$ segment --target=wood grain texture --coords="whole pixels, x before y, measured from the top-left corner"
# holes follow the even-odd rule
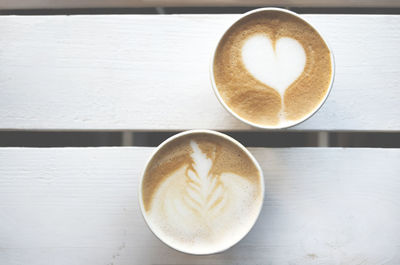
[[[297,7],[400,7],[399,1],[393,0],[382,0],[378,1],[374,0],[360,0],[356,1],[338,0],[254,0],[248,0],[244,1],[234,0],[178,0],[79,0],[81,1],[73,0],[20,0],[16,1],[10,0],[0,0],[0,9],[45,9],[68,8],[115,8],[138,7],[160,7],[183,6],[274,6]]]
[[[107,16],[4,16],[0,18],[0,129],[74,130],[179,130],[201,128],[224,130],[248,130],[252,129],[233,118],[219,103],[212,90],[209,78],[209,68],[210,56],[221,34],[238,16],[234,15],[111,15]],[[400,15],[304,15],[307,19],[321,31],[329,42],[334,52],[336,63],[336,77],[332,92],[322,109],[307,121],[291,130],[341,130],[400,131],[399,85],[400,81]]]
[[[260,163],[265,175],[266,195],[262,212],[258,221],[248,236],[230,250],[220,254],[209,256],[192,256],[179,253],[164,245],[148,230],[138,208],[137,189],[139,178],[145,163],[153,148],[48,148],[41,149],[1,148],[0,154],[0,264],[15,265],[20,264],[43,265],[146,264],[242,264],[329,264],[384,264],[400,264],[400,149],[336,149],[332,148],[250,149]]]

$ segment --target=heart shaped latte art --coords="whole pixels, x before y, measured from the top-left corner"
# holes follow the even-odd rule
[[[285,91],[302,73],[304,69],[306,61],[306,55],[303,46],[295,39],[287,37],[281,38],[277,40],[274,47],[270,38],[265,35],[258,34],[251,37],[246,41],[242,48],[242,57],[244,65],[251,75],[265,84],[277,90],[282,95],[284,95]]]

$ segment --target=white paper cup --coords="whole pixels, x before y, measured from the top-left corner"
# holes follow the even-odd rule
[[[181,252],[189,254],[200,255],[206,255],[219,253],[224,251],[230,248],[237,243],[247,235],[256,222],[261,211],[262,207],[262,203],[261,203],[259,208],[257,214],[254,219],[248,227],[246,227],[245,232],[239,240],[233,241],[223,249],[216,249],[205,253],[197,251],[194,248],[193,251],[186,251],[166,242],[166,238],[159,234],[149,221],[144,206],[142,195],[142,185],[144,176],[149,165],[155,155],[168,143],[180,137],[192,134],[208,134],[220,137],[224,139],[229,141],[241,149],[249,157],[256,167],[260,175],[261,196],[261,200],[263,201],[264,197],[264,179],[262,170],[258,163],[254,157],[244,146],[234,139],[224,134],[215,131],[207,130],[192,130],[179,133],[169,138],[159,145],[152,154],[147,162],[144,170],[141,175],[138,189],[139,191],[139,201],[141,212],[143,216],[146,223],[155,236],[159,238],[163,242],[170,247]]]
[[[329,95],[332,88],[335,73],[335,69],[334,56],[332,50],[326,40],[321,33],[317,29],[301,16],[291,11],[285,9],[277,8],[258,8],[260,9],[255,9],[243,14],[228,28],[224,31],[213,52],[210,65],[210,76],[213,89],[215,94],[219,101],[226,110],[232,115],[241,121],[249,125],[262,129],[279,129],[288,128],[299,124],[303,122],[308,119],[316,113],[326,101]],[[316,108],[311,112],[307,115],[301,119],[280,125],[272,126],[261,125],[247,120],[240,116],[236,113],[225,103],[220,94],[214,79],[214,60],[216,51],[219,46],[221,41],[226,33],[230,29],[238,22],[244,18],[255,13],[263,12],[265,11],[277,11],[286,13],[294,16],[304,21],[318,33],[327,46],[330,52],[331,59],[332,73],[329,87],[327,92],[324,98]]]

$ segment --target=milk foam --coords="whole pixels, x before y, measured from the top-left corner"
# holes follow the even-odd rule
[[[247,39],[242,49],[242,58],[246,68],[254,77],[269,86],[275,89],[283,96],[285,91],[302,73],[304,69],[306,61],[306,54],[302,45],[297,40],[288,37],[284,37],[277,40],[274,47],[272,40],[267,35],[261,34],[257,34]]]
[[[258,207],[262,201],[255,201],[259,190],[258,186],[247,179],[234,173],[226,172],[216,176],[210,173],[213,165],[214,153],[209,157],[201,150],[195,141],[191,139],[190,144],[192,151],[191,156],[193,163],[183,166],[174,172],[163,181],[155,192],[150,210],[148,214],[148,219],[155,233],[159,235],[165,242],[183,251],[201,253],[223,250],[242,238],[251,226],[258,214]]]

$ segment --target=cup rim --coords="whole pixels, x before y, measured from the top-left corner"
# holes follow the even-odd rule
[[[252,154],[239,142],[233,138],[229,136],[219,132],[211,130],[195,129],[197,130],[190,130],[175,134],[167,139],[158,146],[152,153],[147,161],[143,171],[140,176],[138,191],[139,201],[141,214],[150,230],[159,240],[169,247],[180,252],[193,255],[198,255],[198,256],[215,254],[223,252],[227,250],[235,245],[241,241],[251,230],[254,226],[259,217],[260,214],[263,207],[264,195],[265,195],[264,178],[263,172],[258,162]],[[175,246],[169,244],[159,235],[155,231],[154,227],[149,221],[147,215],[146,215],[142,198],[142,185],[145,174],[150,163],[154,157],[165,145],[174,140],[180,137],[191,134],[200,134],[200,133],[213,135],[221,137],[229,141],[237,146],[246,153],[256,167],[259,172],[260,176],[261,196],[261,203],[256,216],[244,233],[237,241],[234,241],[227,246],[221,249],[217,249],[206,253],[193,251],[194,252],[187,251]]]
[[[224,30],[215,47],[212,53],[211,62],[209,67],[210,75],[211,82],[214,93],[221,104],[229,113],[239,120],[243,122],[248,125],[261,129],[269,130],[284,129],[292,127],[300,124],[307,120],[315,114],[322,106],[326,101],[331,92],[334,81],[335,73],[335,60],[333,52],[328,42],[318,29],[309,22],[304,18],[298,14],[292,11],[286,9],[273,7],[264,7],[251,10],[239,16],[228,28]],[[332,71],[329,88],[324,97],[315,109],[304,117],[294,122],[287,125],[269,126],[258,124],[247,120],[237,114],[225,103],[220,94],[216,85],[214,75],[214,61],[216,52],[219,46],[221,41],[227,32],[239,21],[245,17],[259,12],[263,12],[265,11],[277,11],[287,13],[295,16],[300,19],[306,23],[318,33],[323,41],[326,45],[330,53]]]

